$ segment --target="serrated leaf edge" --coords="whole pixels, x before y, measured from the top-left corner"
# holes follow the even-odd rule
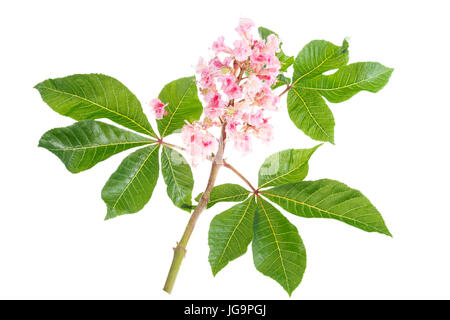
[[[155,138],[157,138],[157,136],[149,130],[134,120],[125,115],[118,112],[110,109],[95,102],[75,94],[70,93],[48,87],[39,84],[33,87],[37,89],[41,88],[55,92],[61,94],[70,96],[84,101],[99,107],[104,110],[122,117],[130,121],[142,129],[149,135]]]
[[[238,227],[239,227],[247,213],[252,203],[252,201],[254,201],[255,196],[252,197],[252,198],[244,200],[249,202],[247,207],[245,209],[239,221],[236,225],[231,234],[222,252],[222,253],[217,262],[215,266],[220,265],[220,261],[221,261],[230,242],[232,238]],[[220,270],[216,270],[212,268],[213,275],[215,276]]]
[[[150,157],[155,151],[159,150],[159,146],[157,146],[150,152],[149,153],[142,163],[139,168],[133,176],[133,178],[129,181],[124,189],[119,196],[110,210],[114,210],[116,205],[130,185],[134,180]]]
[[[310,158],[308,158],[308,160],[300,165],[279,176],[272,179],[266,182],[262,185],[257,188],[259,189],[264,188],[267,184],[272,183],[272,182],[281,178],[300,168],[301,167],[306,164],[307,165]],[[312,155],[317,149],[318,148],[324,144],[320,144],[308,150],[312,150],[310,157]],[[295,150],[300,150],[298,149],[292,149]]]

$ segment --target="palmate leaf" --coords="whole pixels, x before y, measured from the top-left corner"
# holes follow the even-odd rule
[[[301,282],[306,266],[306,251],[296,227],[292,224],[274,207],[265,200],[258,198],[258,202],[254,220],[252,249],[255,267],[263,274],[270,277],[276,281],[291,295],[294,290]]]
[[[167,193],[169,197],[176,206],[186,211],[190,212],[192,203],[192,192],[194,181],[190,166],[183,156],[178,152],[163,145],[161,155],[161,164],[162,174],[167,187]]]
[[[197,88],[195,80],[195,77],[186,77],[171,82],[163,88],[159,95],[159,99],[163,102],[168,104],[165,109],[169,114],[157,121],[158,131],[162,137],[167,136],[184,126],[186,120],[192,122],[199,119],[202,113],[203,109],[202,105],[198,97]]]
[[[287,100],[289,116],[296,126],[313,139],[334,143],[334,119],[331,111],[322,97],[325,97],[328,101],[336,103],[345,101],[360,91],[378,92],[386,85],[393,70],[375,62],[363,62],[347,65],[348,59],[348,44],[346,40],[340,47],[323,40],[314,40],[307,44],[296,57],[294,64],[294,72],[291,87],[289,91]],[[323,76],[323,72],[338,69],[335,73]]]
[[[131,148],[156,142],[138,135],[134,133],[105,123],[92,120],[83,120],[67,127],[51,129],[43,135],[39,142],[39,147],[45,148],[55,154],[64,164],[69,171],[73,173],[77,173],[90,168],[96,164],[118,153]]]
[[[254,196],[246,200],[215,216],[211,222],[208,236],[208,240],[210,251],[209,256],[209,260],[213,274],[215,275],[231,261],[243,255],[247,250],[247,248],[253,237],[253,220],[256,207]]]
[[[314,181],[305,181],[278,186],[261,192],[262,195],[280,206],[287,211],[299,216],[310,218],[329,218],[338,220],[368,232],[378,232],[387,235],[391,235],[385,224],[384,220],[378,211],[362,193],[345,185],[337,181],[325,179]]]
[[[109,219],[120,215],[133,213],[137,212],[143,208],[145,204],[149,201],[158,178],[159,174],[159,166],[158,155],[159,145],[154,145],[142,148],[128,155],[122,162],[106,183],[102,191],[102,198],[107,206],[107,214],[105,219]]]
[[[155,137],[156,136],[145,115],[138,99],[124,85],[114,78],[100,74],[78,74],[61,78],[45,80],[34,87],[40,92],[42,98],[54,111],[77,120],[84,120],[106,118],[135,131]]]
[[[289,149],[273,154],[267,158],[266,158],[259,171],[259,176],[258,183],[259,189],[266,187],[280,185],[292,182],[297,182],[302,180],[306,177],[309,168],[308,163],[311,156],[320,145],[310,149]]]
[[[222,202],[239,202],[244,200],[252,193],[241,186],[236,184],[227,183],[227,184],[218,185],[213,188],[210,194],[210,199],[207,205],[207,209],[211,207],[217,203]],[[198,203],[203,193],[200,193],[195,199]]]

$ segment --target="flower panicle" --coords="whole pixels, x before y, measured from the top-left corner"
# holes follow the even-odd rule
[[[204,102],[203,120],[191,124],[187,123],[182,130],[182,138],[193,164],[197,164],[200,160],[208,158],[217,146],[217,139],[207,130],[213,127],[221,127],[225,122],[226,138],[234,143],[235,148],[244,153],[251,152],[252,135],[265,142],[271,141],[273,128],[267,113],[278,110],[279,97],[271,88],[277,81],[281,65],[276,53],[280,51],[280,42],[277,36],[273,34],[269,35],[265,40],[253,34],[255,24],[249,19],[242,18],[236,29],[240,39],[234,41],[232,46],[226,45],[223,35],[213,42],[211,49],[214,54],[210,61],[200,58],[195,69],[199,90]],[[152,105],[155,116],[158,120],[165,115],[164,104],[159,101]]]

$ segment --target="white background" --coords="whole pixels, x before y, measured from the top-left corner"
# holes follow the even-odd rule
[[[299,230],[308,252],[308,266],[302,283],[291,299],[341,298],[450,298],[450,270],[449,147],[449,23],[447,1],[228,1],[3,1],[0,6],[1,155],[0,196],[0,298],[125,298],[156,299],[209,298],[286,299],[287,295],[277,283],[254,270],[250,252],[230,264],[214,278],[208,263],[207,231],[211,217],[230,206],[218,205],[202,215],[192,237],[173,294],[169,296],[161,290],[172,258],[172,248],[180,237],[189,217],[170,203],[161,177],[149,204],[140,213],[104,221],[105,206],[100,197],[101,188],[126,154],[117,155],[88,171],[73,176],[52,153],[37,147],[39,137],[50,128],[70,125],[74,121],[59,115],[46,106],[33,86],[46,79],[78,73],[104,73],[119,79],[139,98],[148,112],[147,102],[158,94],[164,84],[179,77],[191,75],[199,56],[208,56],[211,43],[221,34],[232,40],[239,17],[251,17],[255,23],[275,30],[283,39],[285,52],[295,55],[311,39],[325,39],[338,44],[346,37],[350,38],[350,61],[378,61],[395,69],[389,84],[377,94],[364,92],[339,105],[331,105],[336,121],[336,145],[324,144],[311,159],[309,179],[333,178],[360,190],[379,208],[394,238],[365,232],[333,220],[300,218],[286,213]],[[272,119],[276,124],[275,139],[268,147],[257,143],[254,153],[246,157],[231,154],[230,161],[256,183],[258,167],[268,154],[287,148],[304,148],[316,145],[290,122],[283,99],[281,112]],[[205,186],[209,164],[204,163],[193,171],[196,178],[195,195]],[[241,182],[228,172],[221,170],[218,182]]]

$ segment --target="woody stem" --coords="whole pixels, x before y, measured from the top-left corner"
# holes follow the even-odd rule
[[[211,191],[214,186],[217,175],[220,168],[223,164],[223,156],[226,136],[225,129],[226,122],[222,126],[222,130],[219,142],[218,150],[213,160],[207,185],[197,206],[192,214],[181,239],[177,244],[177,245],[174,249],[174,256],[163,290],[169,293],[171,293],[183,259],[186,253],[186,247],[200,214],[206,207],[209,200]]]

